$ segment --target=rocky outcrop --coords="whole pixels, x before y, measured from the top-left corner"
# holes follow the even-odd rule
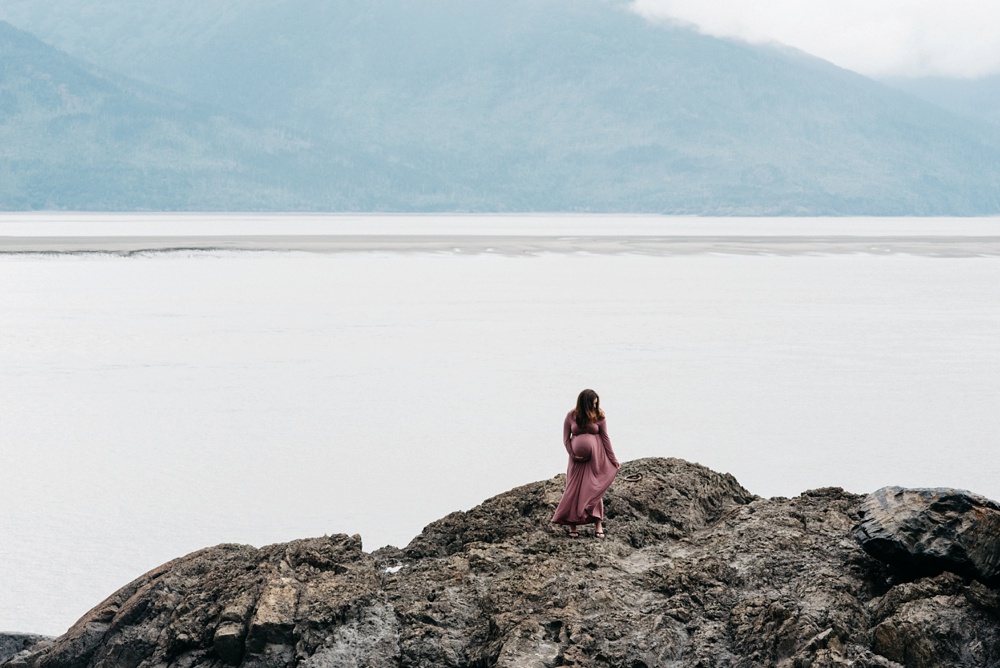
[[[809,491],[793,499],[753,497],[730,476],[675,459],[647,459],[626,463],[606,497],[608,539],[573,538],[547,523],[562,491],[563,476],[523,486],[431,524],[404,549],[386,548],[366,554],[358,536],[337,535],[263,547],[222,545],[191,554],[148,573],[98,605],[52,645],[11,661],[3,668],[220,668],[237,665],[246,668],[567,666],[819,668],[829,666],[917,668],[1000,665],[1000,604],[996,592],[979,581],[948,573],[906,582],[893,568],[866,554],[851,536],[863,498],[835,488]]]
[[[39,650],[51,643],[53,639],[46,636],[32,634],[18,633],[6,633],[0,632],[0,665],[21,654],[26,655],[33,650]]]
[[[861,546],[871,555],[893,565],[896,569],[913,577],[950,571],[979,579],[992,586],[1000,585],[1000,504],[981,496],[962,490],[945,488],[913,489],[885,487],[868,496],[859,511],[862,521],[854,530],[855,536]]]

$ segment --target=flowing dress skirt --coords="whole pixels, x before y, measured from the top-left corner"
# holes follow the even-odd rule
[[[604,518],[603,495],[615,479],[617,469],[608,457],[598,434],[582,433],[572,437],[570,444],[574,457],[588,457],[588,461],[575,461],[571,456],[568,467],[565,491],[552,519],[552,523],[571,525],[594,523]]]

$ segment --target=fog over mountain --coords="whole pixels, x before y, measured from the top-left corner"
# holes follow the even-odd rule
[[[885,80],[887,84],[956,113],[992,123],[996,126],[993,130],[994,135],[1000,136],[1000,74],[973,79],[958,79],[939,77],[893,78]]]
[[[943,77],[959,79],[974,79],[1000,73],[1000,9],[993,0],[963,0],[951,4],[924,0],[881,0],[874,2],[851,0],[835,3],[819,0],[761,0],[751,3],[734,0],[630,0],[629,7],[634,11],[653,20],[665,18],[686,23],[709,35],[735,38],[754,43],[781,43],[797,48],[850,70],[878,79],[890,77]]]
[[[7,106],[0,132],[20,138],[20,162],[30,153],[37,184],[29,197],[18,179],[24,168],[7,150],[0,158],[0,208],[78,208],[429,211],[624,211],[718,214],[958,214],[1000,213],[1000,133],[989,122],[969,119],[799,52],[707,37],[683,27],[650,24],[618,3],[595,0],[396,0],[168,1],[156,3],[7,0],[0,16],[70,55],[41,50],[17,50],[21,76],[13,84],[7,67],[0,81],[4,101],[26,86],[59,88],[71,71],[120,72],[115,84],[131,94],[92,113],[90,134],[58,131],[70,111],[57,96],[36,96],[35,107]],[[143,106],[132,94],[149,89],[185,112],[172,112],[172,127],[150,124],[120,138],[113,152],[101,138]],[[104,163],[131,151],[169,171],[160,178],[112,183],[100,177]],[[166,159],[150,149],[181,133],[190,156],[173,153]],[[17,32],[0,30],[0,48],[11,53]],[[278,144],[270,154],[254,146],[267,137]],[[212,128],[225,120],[225,133]]]

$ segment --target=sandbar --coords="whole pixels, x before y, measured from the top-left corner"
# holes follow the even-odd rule
[[[193,251],[247,251],[341,253],[371,252],[524,255],[563,253],[668,255],[722,254],[763,255],[860,254],[884,255],[901,254],[943,257],[987,257],[1000,255],[1000,236],[928,235],[897,236],[805,235],[772,236],[764,235],[585,235],[374,235],[347,234],[326,235],[267,235],[102,236],[0,236],[0,254],[101,254],[128,255]]]

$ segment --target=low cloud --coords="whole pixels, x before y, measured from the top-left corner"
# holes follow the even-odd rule
[[[952,3],[928,0],[759,0],[753,3],[734,0],[632,0],[632,10],[649,19],[670,19],[693,25],[710,35],[740,38],[755,43],[777,41],[828,60],[840,66],[871,76],[938,76],[973,78],[1000,73],[1000,4],[993,0],[958,0]]]

